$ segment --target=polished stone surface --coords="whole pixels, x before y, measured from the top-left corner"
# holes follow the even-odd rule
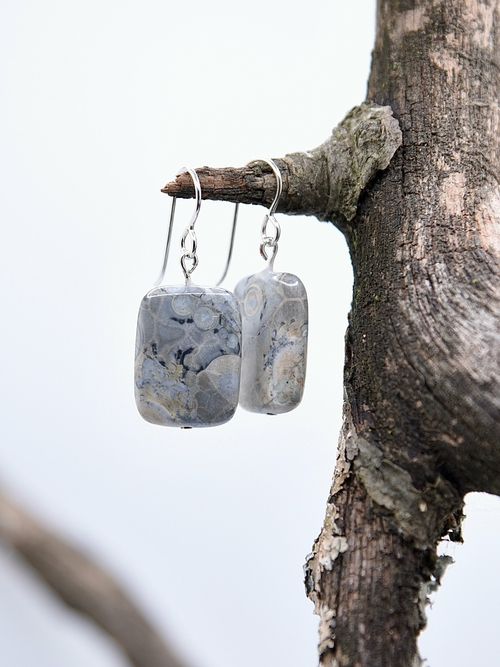
[[[308,305],[305,287],[295,275],[287,273],[276,273],[268,268],[261,272],[241,280],[235,288],[235,295],[239,302],[242,316],[243,346],[240,405],[251,412],[277,414],[288,412],[299,404],[303,395],[306,367],[308,323]]]
[[[238,304],[233,294],[223,289],[190,285],[178,285],[152,289],[143,299],[139,311],[136,344],[135,375],[135,396],[138,409],[143,418],[154,424],[183,427],[200,427],[221,425],[231,419],[237,407],[240,383],[241,341],[241,321]]]

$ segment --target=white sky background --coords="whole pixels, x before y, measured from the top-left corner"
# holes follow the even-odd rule
[[[333,467],[341,413],[343,338],[350,300],[351,270],[343,238],[333,227],[308,218],[281,218],[283,229],[276,269],[297,273],[308,288],[310,303],[310,355],[305,398],[299,410],[273,419],[239,411],[228,425],[214,429],[184,431],[155,427],[141,420],[134,405],[132,369],[137,309],[160,269],[169,203],[159,190],[184,165],[240,166],[257,156],[274,157],[319,145],[352,106],[364,100],[374,29],[374,1],[266,1],[167,2],[19,0],[0,9],[0,139],[2,370],[2,436],[0,440],[0,480],[27,506],[107,564],[196,667],[303,667],[316,664],[317,622],[302,587],[302,566],[321,525]],[[497,666],[496,627],[500,594],[498,579],[500,504],[497,499],[475,496],[466,527],[467,545],[453,550],[458,563],[448,570],[421,644],[431,667]],[[117,667],[126,664],[112,645],[89,625],[66,611],[10,553],[0,552],[0,663],[14,667]],[[193,278],[200,284],[213,283],[222,269],[233,207],[227,204],[207,202],[198,221],[200,266]],[[243,206],[232,267],[225,285],[230,289],[242,276],[264,268],[257,249],[263,209]],[[193,205],[179,202],[175,245]],[[181,282],[174,246],[168,275],[171,282]]]

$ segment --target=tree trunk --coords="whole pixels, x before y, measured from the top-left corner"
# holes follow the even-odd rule
[[[443,564],[436,556],[437,543],[444,537],[459,541],[464,494],[472,490],[500,494],[500,361],[499,106],[499,3],[494,0],[379,0],[376,41],[366,103],[351,112],[324,145],[311,152],[289,155],[276,161],[284,177],[284,192],[278,211],[309,214],[334,223],[343,231],[350,249],[354,272],[354,294],[346,340],[344,424],[325,523],[306,566],[306,588],[320,617],[320,664],[324,667],[414,667],[420,664],[416,642],[425,621],[424,608],[429,587],[439,584]],[[255,203],[269,203],[276,185],[263,165],[239,170],[203,170],[199,172],[205,197]],[[163,190],[177,196],[190,196],[191,188],[183,177]],[[388,111],[389,106],[399,123],[403,138]]]
[[[324,638],[320,647],[322,666],[408,667],[419,663],[415,640],[426,619],[419,602],[425,600],[426,586],[435,571],[437,541],[448,532],[455,538],[463,495],[469,491],[500,492],[500,401],[499,314],[500,310],[498,144],[499,98],[498,39],[500,27],[498,3],[467,0],[410,2],[381,0],[378,9],[377,34],[367,98],[392,107],[403,131],[403,144],[388,168],[365,190],[356,217],[344,228],[354,266],[354,294],[346,345],[345,385],[349,416],[337,470],[337,480],[328,507],[329,524],[322,532],[309,565],[312,574],[311,593],[320,614]],[[332,534],[345,536],[345,552],[329,562],[322,554],[332,542]]]

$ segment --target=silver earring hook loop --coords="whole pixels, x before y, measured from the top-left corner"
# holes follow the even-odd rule
[[[201,185],[197,174],[195,170],[189,167],[184,167],[179,171],[177,175],[186,172],[190,174],[195,190],[195,195],[196,207],[189,224],[185,230],[181,238],[181,267],[185,277],[186,284],[190,284],[191,275],[198,265],[197,248],[197,239],[194,227],[200,211],[202,195]],[[187,264],[187,259],[192,263],[189,267]],[[187,242],[189,237],[189,247]]]
[[[201,187],[198,176],[195,170],[189,167],[184,167],[177,172],[176,176],[186,172],[189,173],[192,179],[195,191],[195,210],[187,227],[181,239],[181,249],[183,253],[181,257],[181,266],[187,283],[191,274],[198,264],[198,259],[196,254],[197,246],[197,240],[194,228],[196,222],[200,211],[202,195]],[[164,279],[169,255],[177,198],[174,195],[172,202],[164,257],[162,267],[159,275],[154,284],[155,287],[161,285]],[[188,236],[190,237],[191,249],[187,249],[186,242]],[[190,268],[186,262],[187,258],[193,262]]]
[[[202,194],[201,184],[200,183],[199,178],[195,170],[189,167],[183,167],[177,172],[176,177],[184,173],[189,173],[193,182],[195,193],[195,210],[188,226],[194,233],[194,226],[197,220],[201,208]]]
[[[276,191],[274,199],[267,213],[264,217],[261,227],[261,235],[260,254],[268,263],[269,268],[272,269],[278,249],[278,243],[281,233],[281,228],[279,223],[274,216],[282,193],[283,186],[281,172],[273,160],[265,158],[258,158],[250,162],[247,166],[256,162],[263,162],[270,166],[276,178]],[[273,230],[270,234],[268,231],[268,223],[272,224]],[[269,257],[266,248],[272,248],[272,253]]]
[[[283,185],[281,173],[279,169],[273,160],[265,158],[258,158],[253,160],[245,165],[248,166],[256,162],[263,162],[270,166],[275,176],[276,180],[276,190],[275,197],[269,209],[268,214],[270,218],[273,218],[277,208],[282,192]]]
[[[279,223],[274,216],[280,198],[282,193],[282,178],[280,170],[275,163],[271,159],[263,158],[258,158],[249,162],[246,167],[256,162],[264,162],[270,166],[276,178],[276,190],[275,197],[262,223],[261,230],[261,235],[260,254],[265,260],[269,262],[269,266],[272,270],[273,265],[278,249],[278,243],[281,233],[281,228]],[[217,285],[218,287],[225,278],[227,274],[232,256],[239,208],[239,203],[236,203],[234,212],[233,223],[230,245],[225,269],[223,274]],[[270,221],[274,228],[274,235],[270,236],[267,232],[267,226]],[[270,246],[273,250],[271,257],[269,258],[265,249]]]

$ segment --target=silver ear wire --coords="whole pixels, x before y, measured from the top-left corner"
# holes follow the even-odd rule
[[[263,220],[261,227],[261,235],[260,254],[267,261],[271,269],[278,250],[278,243],[281,233],[280,225],[274,216],[282,191],[282,174],[273,160],[265,158],[258,158],[247,163],[247,167],[255,162],[264,162],[270,166],[276,178],[276,193],[273,201]],[[191,176],[195,191],[195,210],[190,221],[181,238],[181,247],[182,253],[180,262],[187,284],[190,280],[190,276],[198,265],[197,246],[197,239],[194,228],[200,211],[202,195],[201,185],[196,171],[189,167],[183,167],[176,175],[187,172]],[[164,257],[160,273],[154,285],[158,286],[163,282],[168,261],[177,197],[173,196]],[[235,206],[229,249],[224,271],[216,286],[220,285],[224,280],[228,272],[232,257],[239,210],[239,202]],[[267,228],[270,221],[274,229],[272,237],[269,233]],[[272,254],[269,258],[265,248],[273,248]],[[190,241],[190,248],[187,247],[188,237]],[[191,266],[187,265],[188,259],[192,262]]]
[[[258,158],[246,164],[246,167],[255,162],[264,162],[270,166],[276,178],[276,184],[277,188],[274,199],[269,209],[268,214],[270,218],[274,217],[282,192],[282,178],[281,173],[279,169],[273,160],[265,158]]]
[[[276,178],[277,186],[275,197],[267,213],[264,218],[261,228],[261,236],[260,253],[263,258],[268,261],[271,268],[278,250],[278,243],[281,233],[280,225],[274,216],[278,203],[282,193],[282,178],[281,173],[274,161],[266,158],[259,158],[248,162],[246,167],[256,162],[264,162],[270,166]],[[217,287],[222,283],[226,276],[231,262],[234,244],[239,208],[239,203],[235,204],[231,237],[228,255],[226,265],[222,276],[216,284]],[[272,237],[267,234],[267,224],[270,221],[274,227],[274,236]],[[269,259],[265,250],[265,246],[273,248],[273,253],[270,259]]]
[[[274,216],[282,191],[282,178],[281,173],[274,161],[270,159],[262,158],[258,158],[250,163],[259,161],[264,162],[270,166],[276,178],[276,192],[275,197],[267,213],[264,217],[261,227],[261,235],[260,254],[268,263],[271,270],[278,250],[278,243],[281,233],[280,225]],[[269,222],[273,225],[274,231],[272,237],[267,230]],[[273,249],[272,255],[269,258],[265,247]]]
[[[269,262],[269,267],[272,268],[278,249],[278,243],[281,233],[280,225],[274,215],[280,198],[282,193],[282,178],[281,173],[274,161],[266,158],[258,158],[246,164],[247,167],[255,162],[263,162],[270,166],[276,178],[276,191],[274,199],[268,211],[264,217],[261,227],[261,236],[260,253],[263,258]],[[275,230],[272,236],[268,233],[267,228],[270,221]],[[269,258],[265,247],[274,249],[271,256]]]
[[[228,271],[232,257],[236,230],[239,208],[239,203],[236,203],[235,207],[234,212],[231,235],[229,249],[225,268],[222,276],[216,284],[217,287],[223,282],[228,272]]]
[[[173,226],[173,222],[175,214],[176,203],[176,199],[175,195],[172,199],[170,217],[167,235],[166,245],[162,267],[159,275],[154,284],[155,287],[159,286],[163,281],[165,275],[168,259],[171,241],[172,232]]]
[[[197,220],[200,211],[202,194],[201,187],[198,176],[195,170],[189,167],[183,167],[177,172],[176,176],[188,172],[192,179],[195,191],[195,210],[191,218],[190,222],[181,239],[181,248],[183,252],[181,259],[181,265],[187,282],[198,263],[198,259],[196,254],[197,242],[194,226]],[[157,286],[163,282],[167,266],[174,220],[176,204],[176,199],[175,195],[172,199],[171,211],[164,257],[161,271],[154,285]],[[186,245],[186,240],[189,235],[191,242],[191,248],[188,252]],[[194,262],[190,268],[186,267],[186,259],[190,259]]]
[[[197,174],[195,170],[189,167],[184,167],[178,173],[178,175],[184,172],[188,172],[192,179],[195,191],[196,208],[189,223],[181,237],[181,250],[182,252],[180,261],[187,285],[190,281],[190,276],[198,265],[197,246],[197,239],[194,227],[200,211],[202,195],[201,185]],[[187,239],[190,238],[190,247],[188,250]],[[191,266],[187,266],[187,259],[192,262]]]
[[[197,249],[197,238],[194,229],[201,207],[202,192],[199,178],[195,170],[189,167],[184,167],[175,175],[179,175],[186,172],[190,174],[194,185],[196,202],[195,209],[189,224],[184,231],[181,240],[181,247],[182,253],[180,262],[187,284],[190,280],[190,276],[198,264]],[[154,284],[155,288],[163,282],[167,266],[170,248],[177,199],[174,195],[172,202],[164,257],[162,267],[159,275]],[[216,284],[217,288],[222,283],[226,276],[231,262],[234,244],[238,214],[239,203],[235,205],[229,249],[225,268],[222,276]],[[191,246],[188,251],[187,244],[188,237],[190,240]],[[192,264],[189,268],[187,265],[187,260],[191,260]]]

